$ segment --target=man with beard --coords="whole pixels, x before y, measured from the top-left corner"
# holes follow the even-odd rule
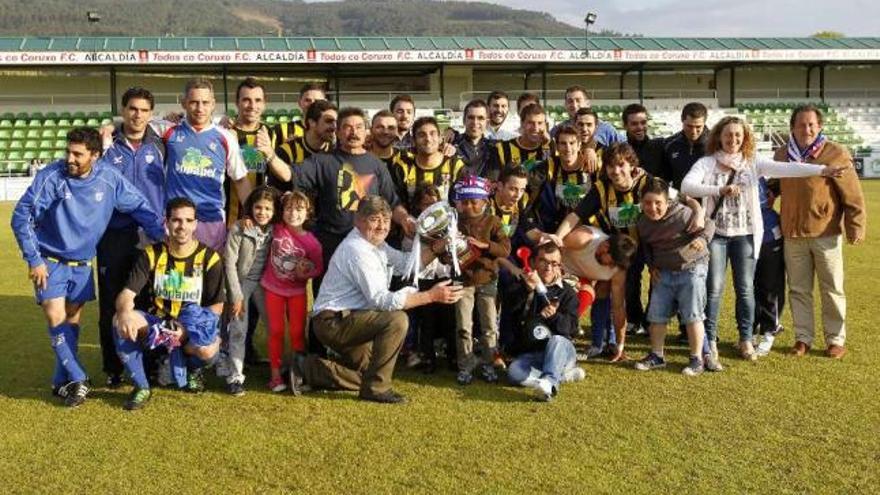
[[[165,237],[161,219],[152,209],[147,199],[113,166],[100,160],[102,145],[98,132],[90,128],[76,128],[67,133],[67,158],[51,164],[39,172],[16,205],[12,215],[11,224],[14,235],[29,268],[29,277],[34,287],[36,299],[46,317],[51,344],[56,358],[52,394],[64,398],[67,407],[76,407],[84,403],[89,391],[88,377],[78,357],[79,325],[83,305],[95,297],[91,261],[96,253],[96,248],[115,210],[130,215],[152,240]]]
[[[496,90],[490,93],[487,99],[489,121],[485,131],[486,138],[498,141],[506,141],[517,137],[518,133],[504,127],[509,111],[509,97],[505,92]]]
[[[305,133],[305,127],[303,123],[309,107],[316,101],[328,99],[323,85],[315,83],[307,83],[300,90],[299,98],[297,103],[301,111],[302,120],[293,120],[289,122],[277,124],[273,130],[279,144],[288,142],[296,137],[302,137]]]
[[[622,119],[626,134],[626,139],[636,152],[639,158],[640,167],[654,176],[660,176],[663,168],[663,158],[664,138],[652,138],[648,136],[648,115],[647,110],[642,104],[634,103],[625,107],[622,113]]]
[[[406,94],[402,94],[394,97],[391,101],[389,107],[397,122],[397,126],[396,133],[397,141],[394,146],[399,149],[410,151],[414,145],[413,137],[411,129],[414,120],[415,110],[415,103],[411,96]]]
[[[546,114],[543,108],[537,104],[524,106],[520,116],[522,134],[518,137],[505,141],[497,142],[494,152],[490,169],[485,176],[493,181],[497,181],[499,175],[503,168],[511,166],[524,164],[530,161],[541,161],[550,156],[552,152],[549,143],[545,142],[546,132]]]
[[[282,191],[291,191],[293,181],[293,167],[301,165],[308,158],[314,154],[329,152],[334,140],[337,122],[337,109],[334,104],[326,100],[318,100],[310,105],[305,116],[305,134],[282,144],[274,151],[274,156],[284,163],[282,167],[273,168],[273,173],[269,178],[268,184]]]

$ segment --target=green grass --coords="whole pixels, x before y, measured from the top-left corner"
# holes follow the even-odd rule
[[[201,397],[159,389],[147,409],[131,414],[120,409],[127,392],[97,388],[86,404],[77,410],[64,409],[48,392],[52,360],[42,316],[33,301],[25,269],[8,228],[0,230],[0,315],[0,338],[4,355],[0,364],[0,491],[11,492],[171,493],[175,492],[444,493],[876,493],[880,488],[880,382],[877,371],[880,340],[874,326],[877,297],[872,293],[880,276],[880,240],[873,234],[863,246],[846,248],[849,354],[839,363],[823,357],[819,348],[802,360],[784,355],[793,342],[791,330],[784,332],[774,353],[754,364],[735,359],[730,288],[725,301],[721,334],[724,372],[690,379],[679,374],[687,359],[684,348],[671,345],[669,369],[642,375],[628,365],[586,364],[587,381],[563,387],[557,401],[547,404],[532,402],[524,389],[480,384],[460,388],[449,371],[427,379],[419,373],[398,372],[394,385],[412,401],[403,407],[359,403],[351,393],[316,393],[297,398],[265,392],[266,369],[253,371],[245,398],[226,396],[215,379]],[[81,355],[88,370],[101,380],[95,304],[87,306]],[[864,182],[871,220],[880,217],[880,182]],[[647,342],[637,339],[630,347],[631,355],[642,356]],[[12,204],[1,204],[0,219],[7,226]]]

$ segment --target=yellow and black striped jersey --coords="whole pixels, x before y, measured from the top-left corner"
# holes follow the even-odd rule
[[[503,168],[524,164],[529,161],[540,161],[548,159],[554,155],[554,151],[550,143],[539,146],[535,148],[525,148],[519,142],[519,138],[515,138],[510,140],[497,142],[493,151],[493,155],[490,161],[490,171],[488,175],[491,180],[497,180],[498,176]]]
[[[296,167],[302,164],[308,158],[314,154],[328,152],[330,148],[329,144],[317,150],[310,147],[303,135],[286,142],[281,142],[276,148],[275,153],[279,158],[292,167]],[[272,174],[269,173],[267,183],[283,192],[292,190],[292,182],[283,182]]]
[[[223,265],[220,255],[205,245],[199,242],[194,252],[185,258],[175,258],[164,243],[158,243],[147,246],[136,262],[125,286],[136,293],[140,293],[143,288],[148,287],[149,312],[162,318],[177,318],[184,304],[193,303],[205,307],[224,302],[225,294]]]
[[[266,184],[267,161],[265,155],[256,149],[255,142],[259,130],[265,128],[268,132],[273,149],[276,145],[274,131],[265,124],[261,123],[255,131],[246,131],[236,127],[235,130],[243,161],[248,171],[247,176],[253,187]],[[237,191],[229,180],[224,180],[224,188],[226,203],[226,216],[227,226],[230,226],[241,217],[240,206],[245,202],[239,200]]]
[[[517,203],[509,207],[504,207],[499,204],[495,195],[489,203],[489,210],[491,214],[501,219],[502,231],[508,238],[513,238],[520,222],[520,218],[524,215],[528,207],[529,201],[529,194],[525,193]]]
[[[638,239],[636,228],[637,221],[641,213],[640,202],[643,190],[652,176],[650,174],[644,173],[634,180],[633,185],[626,191],[618,191],[606,179],[600,178],[594,182],[591,190],[579,203],[574,211],[583,222],[587,222],[594,215],[599,227],[608,234],[619,232],[628,234],[634,239]]]
[[[459,179],[465,168],[465,162],[457,156],[449,157],[444,157],[441,163],[430,169],[423,168],[417,164],[417,158],[409,153],[401,153],[394,162],[391,171],[391,175],[398,195],[408,210],[412,210],[414,206],[412,202],[414,193],[419,185],[426,183],[435,185],[439,190],[441,198],[449,198],[454,182]]]
[[[302,138],[305,133],[305,129],[301,120],[292,121],[283,123],[279,123],[272,129],[277,137],[278,135],[278,143],[281,144],[288,142],[296,138]]]

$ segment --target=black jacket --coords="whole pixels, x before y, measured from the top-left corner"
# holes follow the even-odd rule
[[[659,176],[668,181],[671,186],[680,189],[683,178],[689,171],[695,162],[705,155],[709,132],[705,130],[698,141],[694,143],[687,139],[681,131],[668,138],[665,144],[663,155],[663,169]]]
[[[661,176],[664,164],[664,152],[665,138],[652,138],[648,137],[641,141],[637,141],[627,136],[627,141],[632,147],[636,153],[639,159],[640,167],[653,176]]]
[[[503,290],[502,320],[513,332],[514,340],[509,352],[514,356],[528,352],[543,350],[546,340],[535,346],[533,341],[524,336],[526,322],[534,318],[540,318],[547,324],[552,334],[559,335],[572,339],[578,328],[578,300],[575,290],[566,283],[548,286],[548,295],[550,299],[558,298],[559,306],[555,315],[548,319],[541,318],[540,313],[546,303],[536,294],[530,300],[528,287],[521,281],[516,281]]]

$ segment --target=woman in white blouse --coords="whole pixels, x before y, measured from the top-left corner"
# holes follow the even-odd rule
[[[723,368],[718,361],[717,344],[718,315],[724,288],[724,278],[728,258],[731,263],[736,297],[735,312],[739,338],[739,350],[742,357],[748,360],[756,360],[752,337],[755,305],[753,287],[754,272],[763,236],[763,225],[759,197],[758,178],[763,177],[803,177],[820,175],[827,176],[839,175],[839,170],[820,165],[779,162],[756,156],[754,135],[748,125],[740,117],[724,117],[711,130],[707,145],[707,155],[696,162],[682,181],[681,190],[684,194],[703,199],[707,220],[714,220],[716,225],[715,235],[710,244],[710,265],[707,279],[706,334],[704,349],[706,370],[719,371]]]

